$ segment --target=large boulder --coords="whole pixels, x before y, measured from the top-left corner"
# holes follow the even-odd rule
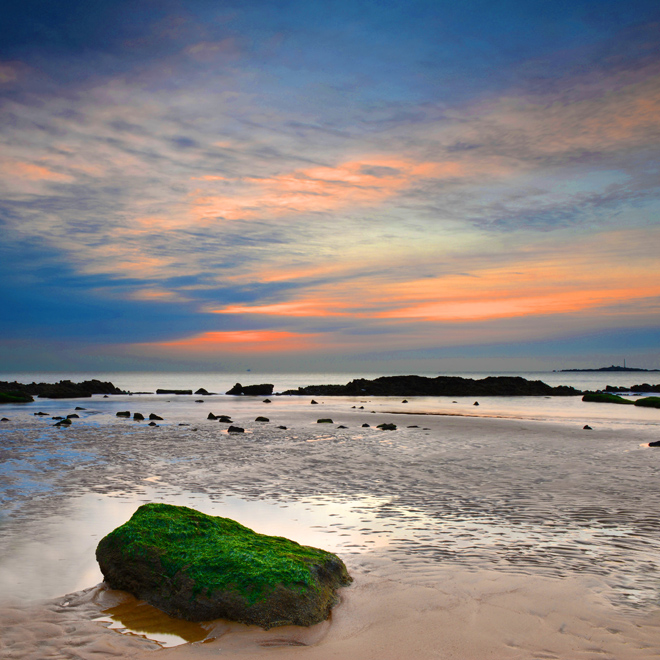
[[[244,386],[237,382],[231,389],[226,392],[227,395],[238,395],[267,396],[272,394],[274,386],[273,384],[259,384]]]
[[[353,581],[342,561],[334,554],[318,549],[301,545],[285,538],[259,534],[228,518],[210,516],[186,507],[161,504],[146,504],[138,508],[130,520],[103,538],[97,547],[96,556],[106,583],[112,588],[127,591],[173,616],[193,621],[201,621],[222,618],[268,628],[289,624],[308,626],[326,619],[337,600],[336,589]]]

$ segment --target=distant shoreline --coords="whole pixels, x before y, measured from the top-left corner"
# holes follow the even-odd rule
[[[605,367],[594,369],[563,369],[557,371],[559,372],[656,372],[660,371],[660,369],[655,369],[633,368],[623,367],[613,365],[609,367]]]

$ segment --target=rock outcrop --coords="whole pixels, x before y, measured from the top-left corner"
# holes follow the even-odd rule
[[[157,504],[147,504],[140,507],[129,521],[102,539],[97,547],[96,556],[105,580],[111,588],[124,590],[173,616],[193,621],[202,621],[222,618],[268,628],[284,625],[308,626],[326,619],[337,600],[336,589],[349,584],[351,579],[342,561],[335,554],[302,545],[284,538],[261,535],[230,519],[207,515],[186,507]]]
[[[260,384],[244,386],[237,382],[230,390],[225,393],[228,395],[246,395],[267,396],[273,393],[274,384]]]
[[[407,376],[385,376],[373,380],[356,379],[345,385],[313,385],[283,392],[288,395],[340,396],[511,396],[574,396],[583,393],[569,386],[552,387],[541,381],[529,381],[521,377],[496,376],[477,380],[455,376],[439,376],[434,378],[412,375]]]
[[[39,383],[23,384],[15,382],[0,382],[0,393],[11,393],[55,399],[89,397],[95,394],[126,394],[110,382],[104,382],[94,379],[77,383],[67,380],[62,380],[57,383]]]

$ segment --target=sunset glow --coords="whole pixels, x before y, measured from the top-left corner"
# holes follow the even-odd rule
[[[58,364],[64,354],[82,367],[161,368],[164,359],[183,368],[217,358],[226,369],[246,367],[250,354],[277,368],[351,369],[356,361],[378,371],[415,365],[461,369],[462,360],[511,358],[521,368],[543,355],[549,369],[566,360],[594,366],[627,357],[648,367],[660,367],[659,303],[660,65],[657,10],[648,5],[582,1],[570,6],[513,3],[504,10],[495,3],[341,3],[330,10],[321,3],[224,3],[221,11],[194,0],[183,8],[140,1],[121,8],[61,7],[45,31],[19,11],[4,23],[17,25],[0,39],[0,210],[2,222],[3,315],[0,355],[14,369]]]

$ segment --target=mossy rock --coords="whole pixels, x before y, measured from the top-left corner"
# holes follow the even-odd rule
[[[647,407],[660,408],[660,397],[648,397],[640,399],[635,401],[635,405],[638,406]]]
[[[607,393],[597,392],[586,392],[582,398],[582,401],[591,402],[595,402],[610,403],[632,405],[634,402],[619,396]]]
[[[34,399],[31,395],[20,392],[0,392],[0,403],[25,403],[34,401]]]
[[[106,582],[111,588],[124,590],[173,616],[193,621],[202,621],[222,618],[267,628],[284,625],[311,625],[326,619],[337,600],[336,589],[353,581],[342,561],[334,554],[318,549],[301,545],[285,538],[259,534],[231,519],[211,516],[186,507],[151,503],[139,507],[130,520],[103,538],[97,547],[96,557]]]

